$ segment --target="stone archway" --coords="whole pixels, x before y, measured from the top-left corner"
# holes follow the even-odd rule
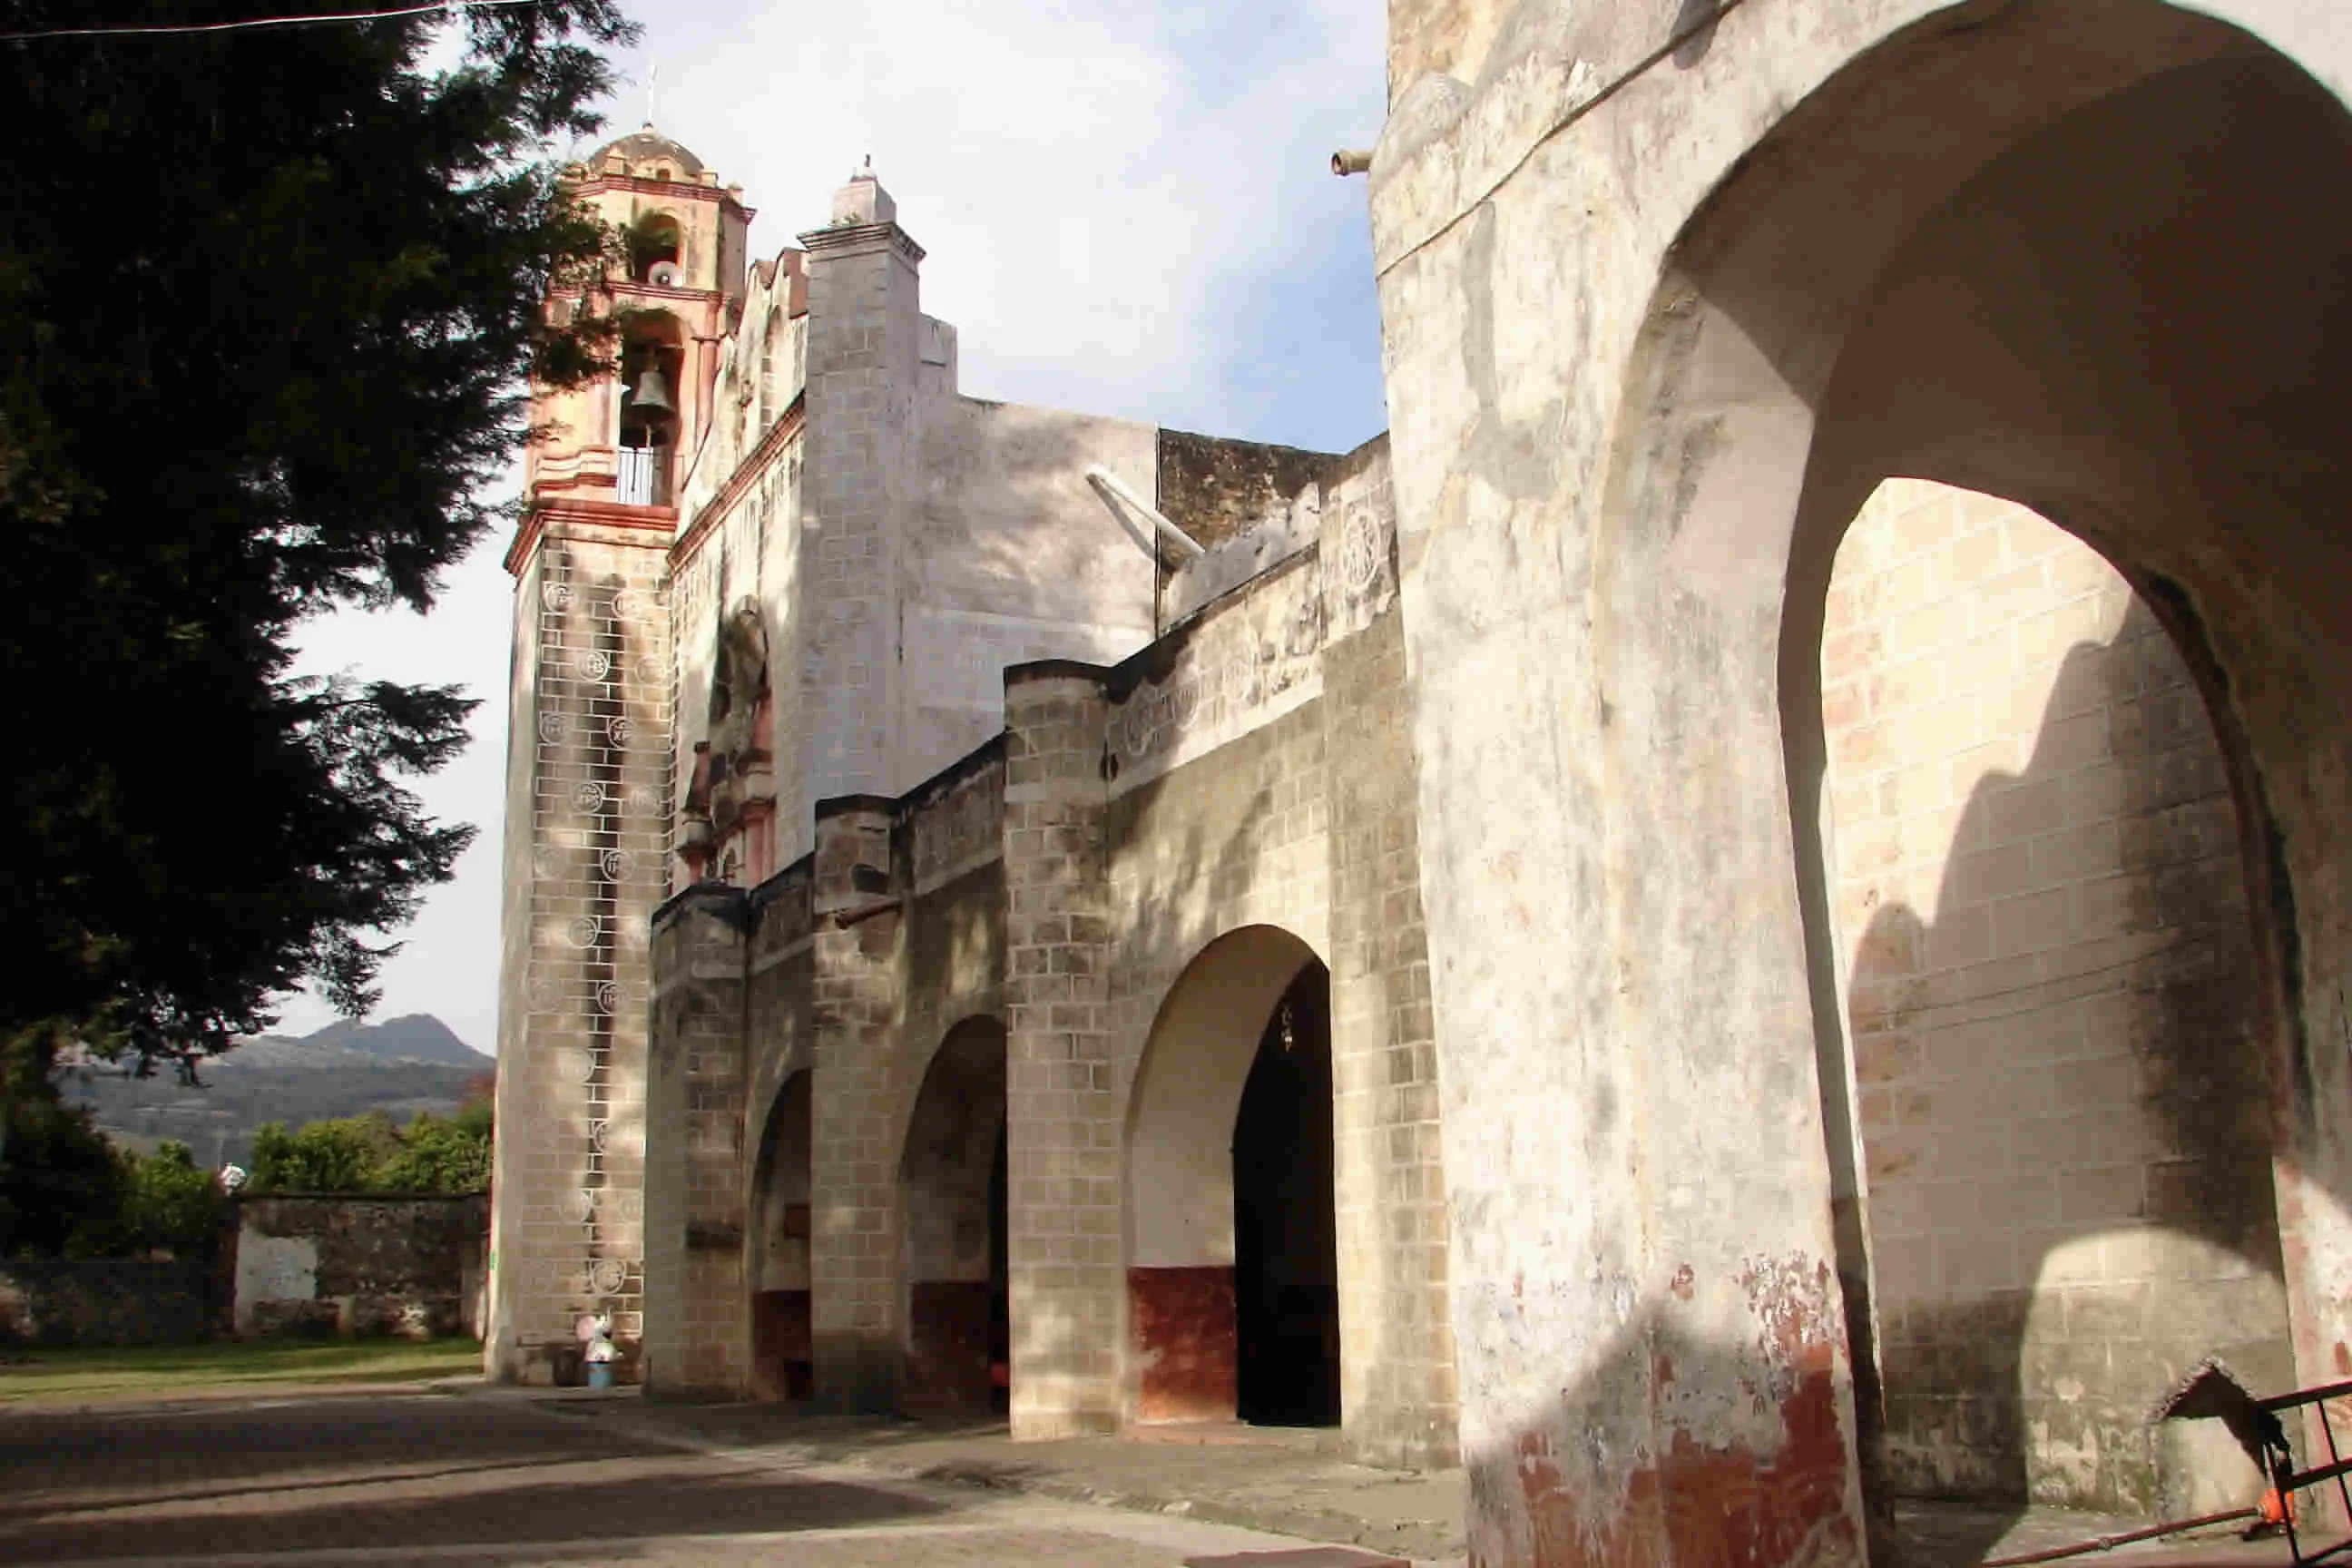
[[[804,1068],[788,1077],[777,1092],[761,1137],[754,1174],[752,1226],[748,1241],[752,1322],[751,1393],[756,1400],[803,1402],[814,1397],[810,1241],[813,1074]]]
[[[1855,1399],[1871,1414],[1870,1300],[1832,908],[1823,879],[1820,658],[1824,593],[1838,538],[1883,479],[1930,479],[2023,503],[2102,551],[2173,637],[2208,703],[2242,825],[2260,1032],[2278,1089],[2278,1201],[2298,1376],[2331,1376],[2352,1333],[2352,1141],[2342,972],[2352,951],[2352,741],[2346,514],[2352,513],[2352,213],[2310,197],[2352,175],[2352,122],[2323,79],[2352,82],[2352,42],[2326,8],[2268,0],[2205,6],[2311,46],[2301,64],[2236,26],[2154,0],[2011,0],[2003,5],[1727,8],[1675,43],[1623,14],[1556,36],[1407,8],[1391,58],[1433,63],[1401,88],[1373,191],[1388,348],[1444,1122],[1473,1555],[1498,1562],[1852,1562],[1864,1552]],[[1562,80],[1573,114],[1509,100]]]
[[[928,1067],[909,1119],[898,1173],[901,1211],[904,1348],[899,1402],[909,1410],[1005,1412],[1009,1400],[1009,1320],[1007,1289],[1005,1031],[1000,1020],[978,1016],[950,1028]]]
[[[1337,1420],[1338,1352],[1336,1281],[1332,1247],[1328,973],[1307,944],[1279,928],[1252,925],[1221,937],[1201,951],[1168,992],[1148,1040],[1128,1117],[1128,1415],[1138,1425],[1253,1418],[1318,1423]],[[1316,1363],[1302,1377],[1295,1358],[1308,1346]]]

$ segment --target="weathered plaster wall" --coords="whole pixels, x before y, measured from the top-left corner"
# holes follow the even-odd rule
[[[2021,506],[1921,480],[1882,484],[1841,545],[1829,592],[1822,658],[1838,924],[1863,1131],[1889,1481],[1905,1489],[2172,1515],[2243,1505],[2262,1488],[2258,1472],[2229,1444],[2200,1467],[2146,1412],[2207,1353],[2266,1392],[2293,1384],[2270,1165],[2270,1075],[2255,1035],[2253,963],[2236,819],[2221,752],[2187,668],[2143,603],[2096,552]]]
[[[1227,543],[1251,529],[1286,514],[1302,491],[1323,481],[1332,461],[1328,454],[1171,430],[1157,431],[1157,503],[1160,510],[1197,542],[1209,549]]]
[[[2256,909],[2293,907],[2298,984],[2277,1019],[2284,1039],[2329,1037],[2344,889],[2343,740],[2308,717],[2337,710],[2342,617],[2304,591],[2343,569],[2301,521],[2339,507],[2344,331],[2325,309],[2345,254],[2336,214],[2290,195],[2341,177],[2347,45],[2332,9],[2295,0],[2228,0],[2210,7],[2304,60],[2334,93],[2250,66],[2263,93],[2172,68],[2244,47],[2201,16],[2152,5],[1602,6],[1542,14],[1473,0],[1391,5],[1391,113],[1371,175],[1420,785],[1420,846],[1438,1031],[1474,1560],[1498,1563],[1853,1561],[1863,1532],[1822,1091],[1839,1118],[1837,990],[1819,874],[1818,749],[1782,717],[1818,710],[1817,617],[1832,540],[1881,477],[1908,471],[2019,496],[2180,586],[2163,612],[2205,627],[2247,741],[2233,780],[2276,827]],[[2305,1089],[2284,1110],[2309,1188],[2281,1193],[2300,1369],[2318,1376],[2344,1336],[2342,1066],[2282,1043]],[[1914,313],[1902,322],[1874,298],[1896,246],[1916,234]],[[2161,88],[2100,122],[2084,106],[2141,79]],[[2275,389],[2260,422],[2237,416],[2221,387]],[[2294,503],[2226,479],[2293,473]],[[2087,140],[2045,148],[2027,139],[2070,116]],[[2014,148],[2001,187],[1961,184]],[[1908,22],[1926,26],[1831,79]],[[2295,366],[2255,363],[2290,342]]]
[[[1153,635],[1154,563],[1123,531],[1083,476],[1097,464],[1118,475],[1139,495],[1153,493],[1155,431],[1149,426],[962,397],[949,385],[920,399],[919,499],[900,560],[905,598],[901,696],[890,788],[906,791],[994,735],[1003,726],[1003,670],[1013,664],[1055,657],[1112,663],[1142,646]]]

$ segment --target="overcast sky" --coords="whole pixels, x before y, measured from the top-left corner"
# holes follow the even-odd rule
[[[1329,174],[1332,150],[1371,145],[1383,121],[1383,7],[1368,0],[1259,0],[1211,15],[1200,6],[888,0],[843,6],[668,0],[640,8],[646,37],[619,64],[627,80],[608,110],[608,137],[653,117],[757,208],[751,254],[766,257],[827,217],[831,194],[868,153],[908,231],[924,247],[923,306],[957,327],[964,392],[1320,449],[1347,449],[1386,427],[1363,183]],[[461,683],[484,700],[467,755],[420,787],[431,811],[481,828],[454,882],[436,892],[385,972],[380,1017],[429,1011],[479,1050],[494,1050],[509,594],[499,539],[457,569],[431,616],[344,615],[315,624],[304,641],[307,666],[394,679]],[[299,995],[284,1006],[279,1029],[303,1033],[332,1018],[322,1004]]]

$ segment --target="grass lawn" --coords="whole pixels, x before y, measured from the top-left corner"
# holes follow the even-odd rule
[[[479,1372],[482,1350],[478,1342],[463,1337],[423,1342],[387,1341],[317,1344],[237,1342],[126,1349],[0,1349],[0,1407],[46,1402],[139,1397],[315,1383],[418,1381]]]

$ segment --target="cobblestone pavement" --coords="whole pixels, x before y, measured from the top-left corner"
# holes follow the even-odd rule
[[[0,1563],[300,1565],[312,1563],[711,1564],[786,1562],[812,1568],[992,1563],[1099,1564],[1106,1568],[1171,1568],[1192,1555],[1297,1550],[1303,1541],[1193,1520],[868,1474],[561,1416],[526,1400],[379,1394],[0,1413]]]

